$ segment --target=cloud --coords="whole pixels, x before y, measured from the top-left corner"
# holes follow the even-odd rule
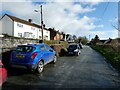
[[[43,19],[45,24],[47,28],[55,28],[57,30],[63,31],[63,32],[72,34],[73,35],[82,36],[93,35],[100,34],[101,37],[106,34],[104,32],[98,31],[94,32],[90,30],[100,27],[98,28],[102,28],[105,26],[103,25],[95,25],[95,20],[98,18],[85,16],[80,16],[80,14],[90,13],[95,11],[97,9],[93,6],[98,4],[100,0],[97,0],[97,2],[91,2],[91,0],[87,0],[87,2],[86,3],[82,3],[76,4],[73,2],[75,0],[67,0],[63,1],[57,0],[53,0],[47,1],[49,0],[44,0],[43,9]],[[14,0],[14,2],[9,2],[9,0],[4,0],[4,2],[2,4],[2,10],[4,11],[8,11],[13,13],[16,17],[27,20],[30,18],[33,19],[33,22],[39,24],[40,24],[40,13],[38,13],[34,12],[35,9],[40,10],[40,5],[38,4],[42,3],[42,1],[40,2],[39,0],[34,0],[34,2],[36,1],[36,3],[34,3],[32,2],[33,0]],[[85,8],[84,5],[87,5]]]
[[[75,4],[71,9],[71,12],[76,13],[83,13],[95,11],[95,8],[88,7],[84,8],[79,4]]]
[[[54,28],[58,30],[63,31],[66,33],[74,34],[78,36],[79,35],[78,32],[80,29],[80,33],[84,32],[85,29],[88,33],[88,31],[97,27],[99,26],[94,25],[94,18],[92,18],[85,16],[80,18],[78,15],[78,14],[82,13],[86,13],[91,12],[95,10],[95,8],[89,7],[85,7],[83,8],[81,4],[75,4],[72,2],[57,2],[56,0],[56,2],[44,4],[43,7],[43,18],[44,22],[46,25],[46,27],[51,28],[49,27]],[[37,3],[35,4],[31,2],[25,2],[27,0],[22,0],[23,2],[7,2],[8,1],[6,0],[6,2],[4,2],[3,3],[3,10],[7,10],[12,12],[13,13],[18,17],[26,20],[30,18],[32,18],[34,23],[40,24],[40,13],[35,13],[34,11],[35,9],[40,10],[40,8],[38,4]]]
[[[80,30],[82,31],[80,33],[84,32],[84,30],[87,30],[88,31],[97,27],[101,27],[100,26],[96,25],[94,25],[94,22],[95,18],[93,17],[89,17],[85,16],[80,18],[79,16],[78,18],[78,14],[82,13],[86,13],[91,12],[95,10],[95,7],[94,9],[90,7],[84,8],[79,4],[80,5],[76,4],[78,5],[71,3],[51,3],[44,5],[44,20],[47,26],[50,26],[54,28],[54,27],[59,30],[62,31],[64,31],[66,33],[74,34],[78,36],[79,35],[81,35],[77,32]],[[53,9],[55,8],[56,10]],[[66,11],[67,9],[67,13]]]

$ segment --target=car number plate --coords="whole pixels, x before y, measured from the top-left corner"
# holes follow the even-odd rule
[[[19,58],[25,58],[25,55],[21,54],[17,54],[16,57]]]
[[[69,54],[73,54],[73,52],[69,52]]]

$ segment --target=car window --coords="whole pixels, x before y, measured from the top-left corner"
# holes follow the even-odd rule
[[[77,47],[77,45],[69,45],[69,48],[72,49],[76,49]]]
[[[79,45],[77,45],[78,49],[80,49]]]
[[[46,45],[45,46],[46,51],[49,51],[50,50],[50,46]]]
[[[45,46],[43,44],[41,47],[40,45],[40,50],[45,50]]]
[[[31,46],[18,46],[16,49],[17,52],[30,52],[34,50],[34,49],[36,49]]]

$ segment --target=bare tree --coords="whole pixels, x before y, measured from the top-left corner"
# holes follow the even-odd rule
[[[120,31],[120,20],[119,18],[117,22],[114,22],[114,25],[112,22],[112,26],[117,30]]]

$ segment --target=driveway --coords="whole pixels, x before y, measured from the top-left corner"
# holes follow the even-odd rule
[[[107,89],[111,88],[116,90],[117,89],[119,88],[120,90],[120,75],[110,64],[106,63],[106,59],[97,52],[89,47],[90,46],[84,46],[81,52],[80,56],[72,56],[58,57],[58,60],[54,66],[52,63],[45,66],[44,71],[40,74],[30,72],[25,69],[19,69],[15,68],[11,69],[8,70],[8,76],[9,74],[7,81],[3,86],[3,90],[22,90],[26,89],[31,90],[40,90],[40,88],[47,88],[51,89],[56,88],[63,88],[63,89],[67,88],[71,89],[76,88],[90,89],[103,88]]]

